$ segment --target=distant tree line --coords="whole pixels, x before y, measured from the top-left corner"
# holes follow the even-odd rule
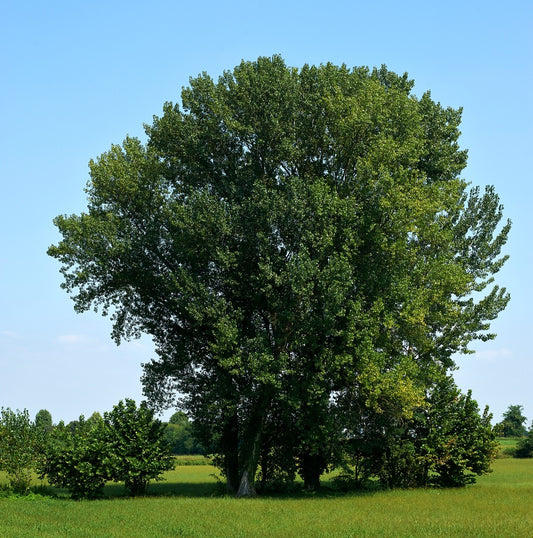
[[[168,445],[173,455],[207,455],[204,448],[194,435],[193,430],[193,425],[189,420],[186,414],[180,411],[176,411],[171,417],[164,431],[164,438]]]

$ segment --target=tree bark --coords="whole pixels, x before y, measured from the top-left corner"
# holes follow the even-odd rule
[[[255,477],[257,469],[260,451],[263,426],[262,416],[260,420],[251,421],[248,431],[247,442],[243,439],[243,450],[240,459],[242,463],[242,472],[239,487],[236,497],[251,497],[256,495],[255,484]]]
[[[239,483],[239,469],[238,446],[239,442],[238,431],[238,417],[234,414],[224,427],[221,446],[222,445],[224,453],[224,467],[226,479],[226,486],[228,494],[235,494],[237,491]]]
[[[237,492],[236,497],[251,497],[256,496],[255,483],[255,477],[251,475],[255,475],[255,472],[250,473],[248,469],[244,469],[241,479],[238,491]]]
[[[300,470],[304,483],[304,488],[309,491],[317,491],[320,487],[320,477],[324,471],[325,467],[325,460],[322,454],[313,454],[307,453],[302,456],[300,463]]]
[[[239,483],[238,474],[238,465],[235,465],[233,461],[227,461],[232,455],[227,455],[226,458],[225,472],[226,476],[226,489],[228,494],[236,494],[237,490],[237,484]]]

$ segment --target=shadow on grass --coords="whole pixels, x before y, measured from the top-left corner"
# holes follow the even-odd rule
[[[162,481],[160,482],[151,482],[148,487],[145,497],[204,497],[223,496],[225,493],[225,487],[223,483],[211,482],[166,482]],[[128,497],[123,483],[108,483],[104,489],[104,496],[107,498]]]
[[[214,482],[151,482],[145,497],[187,497],[191,498],[224,497],[235,497],[227,493],[225,481],[215,478]],[[333,481],[324,480],[321,489],[314,491],[305,490],[302,482],[297,482],[290,487],[290,489],[281,491],[270,489],[262,491],[258,489],[257,498],[268,499],[308,499],[315,498],[319,499],[358,496],[370,496],[384,490],[379,487],[375,487],[363,489],[356,489],[342,490],[335,486]],[[103,494],[108,498],[127,497],[123,484],[119,483],[107,484]]]
[[[141,498],[159,498],[163,497],[182,498],[192,498],[235,497],[226,492],[226,484],[222,481],[212,482],[151,482],[147,491]],[[316,491],[305,491],[302,484],[297,484],[288,491],[275,491],[271,490],[260,492],[256,498],[263,499],[290,500],[339,498],[346,497],[359,497],[372,496],[382,490],[372,489],[341,491],[327,483]],[[31,489],[30,497],[45,497],[60,500],[72,500],[68,490],[46,486],[37,486]],[[107,483],[104,489],[103,496],[97,500],[107,500],[132,498],[127,493],[122,483]]]
[[[184,467],[177,466],[175,470],[167,475],[166,479],[159,481],[151,481],[146,492],[142,497],[149,498],[165,497],[184,498],[234,497],[227,493],[225,480],[220,478],[215,468],[206,466]],[[371,496],[382,490],[376,483],[367,483],[365,489],[341,488],[339,483],[331,476],[323,476],[322,487],[316,491],[307,491],[300,480],[283,489],[261,489],[258,484],[258,498],[263,499],[293,500],[306,499],[321,499],[358,496]],[[47,484],[45,480],[41,480],[39,485],[35,483],[26,494],[15,494],[7,485],[0,483],[0,498],[14,497],[30,499],[36,497],[60,500],[71,500],[72,496],[67,489],[59,488]],[[102,496],[97,499],[108,500],[131,497],[127,492],[123,482],[110,482],[105,485]]]

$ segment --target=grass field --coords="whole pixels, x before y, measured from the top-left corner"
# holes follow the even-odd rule
[[[273,496],[250,499],[237,499],[222,495],[210,465],[186,465],[166,474],[166,481],[152,485],[148,496],[140,498],[125,498],[119,485],[111,484],[106,487],[106,498],[98,501],[73,501],[67,498],[33,495],[23,498],[0,498],[0,537],[64,536],[73,537],[157,537],[162,536],[225,537],[277,536],[281,537],[332,536],[460,536],[533,537],[533,461],[504,458],[495,461],[493,473],[479,479],[478,483],[463,489],[434,490],[430,489],[403,490],[341,495],[328,490],[316,495]]]
[[[498,439],[500,445],[497,457],[501,458],[502,457],[511,457],[515,454],[516,447],[520,439],[515,437],[513,438],[502,438]]]

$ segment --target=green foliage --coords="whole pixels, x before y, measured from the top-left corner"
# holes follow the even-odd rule
[[[45,433],[50,433],[53,428],[52,416],[50,412],[46,409],[42,409],[36,414],[34,422],[36,428],[41,431]]]
[[[449,376],[442,383],[429,398],[431,406],[428,436],[427,440],[428,454],[431,458],[433,465],[431,469],[437,475],[431,479],[435,484],[447,487],[456,487],[475,482],[476,476],[491,472],[490,466],[497,453],[497,445],[491,422],[492,416],[486,407],[481,415],[477,402],[471,398],[471,390],[465,395],[460,392]]]
[[[27,493],[31,482],[31,474],[37,463],[40,435],[31,421],[27,410],[19,411],[14,411],[2,407],[0,411],[0,470],[6,472],[11,486],[16,493]]]
[[[488,473],[496,453],[497,445],[490,421],[491,417],[487,409],[481,414],[476,401],[472,399],[470,391],[465,395],[461,393],[450,376],[443,375],[429,390],[422,406],[409,418],[388,412],[377,413],[374,408],[361,409],[362,416],[355,418],[354,427],[345,431],[346,436],[342,443],[339,460],[343,469],[340,480],[344,487],[365,487],[371,479],[378,479],[383,487],[389,488],[437,485],[445,487],[455,487],[474,482],[476,476]]]
[[[169,424],[172,424],[178,426],[182,426],[188,424],[189,422],[187,415],[184,412],[180,411],[176,411],[171,417],[169,420]]]
[[[164,438],[169,447],[172,454],[177,455],[204,455],[206,454],[205,450],[199,442],[194,437],[191,424],[188,422],[180,425],[169,423],[164,430]]]
[[[533,458],[533,421],[527,433],[527,436],[519,440],[517,444],[516,449],[514,453],[514,457],[519,458]]]
[[[154,412],[147,406],[146,402],[142,402],[138,408],[133,400],[127,399],[114,406],[113,410],[104,414],[104,421],[106,429],[106,440],[111,470],[109,478],[118,481],[124,481],[127,490],[132,496],[144,493],[151,479],[158,479],[163,472],[174,468],[174,461],[164,440],[164,432],[165,426],[158,420],[154,418]]]
[[[75,430],[61,423],[54,428],[46,448],[45,457],[39,469],[41,479],[47,477],[50,484],[57,487],[68,489],[74,498],[95,498],[102,495],[104,485],[109,478],[111,470],[111,461],[106,438],[105,426],[102,420],[90,422],[80,416]]]
[[[527,431],[525,425],[527,418],[522,414],[523,406],[519,405],[510,405],[507,410],[503,415],[503,421],[497,424],[495,427],[498,434],[504,437],[521,437],[525,436]]]
[[[290,69],[279,56],[242,63],[215,81],[203,73],[182,91],[182,105],[165,103],[163,114],[146,127],[148,144],[131,137],[90,163],[87,213],[55,218],[62,240],[47,251],[61,262],[65,289],[72,294],[78,313],[94,308],[112,316],[114,340],[151,334],[158,357],[144,366],[144,392],[154,406],[169,407],[180,393],[196,434],[221,467],[230,491],[246,496],[254,493],[255,475],[262,459],[262,476],[277,468],[290,477],[296,468],[309,488],[317,488],[321,475],[334,459],[335,443],[347,426],[339,417],[360,417],[361,423],[348,425],[358,432],[365,422],[393,418],[389,438],[397,439],[441,371],[453,367],[453,353],[467,352],[472,339],[493,339],[489,324],[508,303],[508,293],[492,282],[507,257],[501,255],[511,224],[500,225],[503,211],[493,187],[468,189],[460,174],[466,164],[466,152],[458,147],[461,111],[443,107],[427,93],[419,98],[411,94],[413,82],[386,69],[349,68],[330,64]],[[393,444],[388,460],[393,469],[411,454]]]
[[[162,472],[173,468],[174,462],[163,439],[164,426],[154,418],[153,413],[144,402],[137,408],[133,400],[127,399],[113,407],[112,411],[104,413],[104,419],[96,412],[86,421],[82,415],[76,423],[76,428],[60,423],[53,431],[47,444],[45,458],[40,467],[40,476],[48,478],[49,483],[57,487],[67,488],[74,498],[95,498],[101,496],[106,480],[123,481],[128,492],[132,495],[144,493],[150,480],[159,478]]]
[[[170,418],[164,433],[166,444],[167,442],[173,455],[206,455],[205,450],[194,435],[193,426],[189,421],[187,415],[181,411],[177,411]]]

